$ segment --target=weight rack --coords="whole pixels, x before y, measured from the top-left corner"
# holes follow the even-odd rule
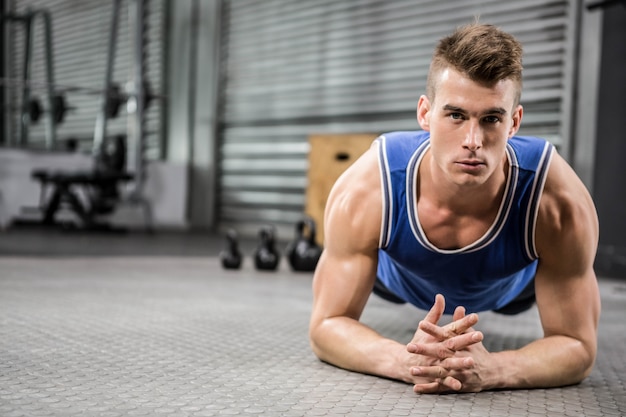
[[[32,9],[27,9],[26,13],[22,15],[14,14],[6,14],[5,19],[10,22],[21,23],[24,27],[25,37],[22,76],[23,82],[21,96],[21,104],[22,104],[18,138],[18,145],[25,146],[28,141],[28,132],[32,113],[29,106],[31,102],[31,87],[29,83],[31,73],[32,53],[34,48],[34,44],[36,25],[34,24],[39,17],[43,20],[45,51],[46,77],[48,106],[48,113],[45,135],[46,133],[46,147],[51,148],[55,145],[56,139],[56,119],[51,115],[55,113],[54,84],[54,74],[52,28],[51,16],[47,10],[41,9],[36,10]]]
[[[97,160],[107,134],[107,120],[116,117],[121,104],[127,104],[127,143],[134,148],[127,168],[133,173],[133,180],[125,203],[142,206],[148,229],[152,224],[152,210],[150,204],[142,194],[146,177],[146,108],[153,98],[165,98],[151,93],[146,74],[146,57],[148,0],[129,0],[128,14],[131,30],[132,40],[131,44],[132,50],[131,74],[124,91],[112,81],[116,50],[117,36],[121,5],[121,0],[113,0],[108,43],[107,62],[104,84],[102,89],[68,85],[55,85],[52,46],[52,26],[50,13],[45,10],[28,9],[23,15],[13,14],[4,17],[9,21],[23,23],[26,28],[24,62],[24,68],[21,79],[0,78],[0,85],[21,89],[22,97],[19,138],[18,146],[26,146],[28,142],[28,129],[32,120],[31,91],[37,87],[47,90],[48,102],[47,111],[36,109],[38,114],[47,113],[46,138],[46,148],[51,149],[56,145],[56,123],[69,107],[64,102],[55,98],[61,95],[54,93],[60,91],[67,92],[71,91],[100,96],[100,103],[94,129],[92,152],[95,161]],[[46,82],[30,81],[34,33],[34,20],[38,16],[43,16],[45,26],[46,72]]]

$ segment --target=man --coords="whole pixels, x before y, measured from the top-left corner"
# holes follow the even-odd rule
[[[472,24],[439,41],[428,75],[427,94],[419,98],[417,116],[421,132],[397,132],[381,136],[374,145],[341,176],[330,193],[325,214],[325,248],[313,278],[314,301],[310,324],[311,348],[320,359],[346,369],[413,383],[415,393],[472,392],[498,388],[552,387],[578,383],[590,373],[596,356],[600,299],[593,265],[598,237],[597,217],[591,197],[575,173],[546,140],[515,136],[522,120],[521,91],[521,45],[510,35],[490,25]],[[531,307],[536,302],[545,336],[516,350],[489,353],[482,343],[483,334],[473,328],[480,312],[492,310],[513,315]],[[384,337],[358,320],[372,290],[390,300],[409,303],[428,311],[408,345]],[[452,322],[440,325],[441,315],[452,313]]]

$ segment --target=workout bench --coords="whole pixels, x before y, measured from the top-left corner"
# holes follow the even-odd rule
[[[55,217],[61,206],[67,207],[79,217],[84,227],[90,229],[106,228],[107,224],[99,223],[96,217],[112,213],[120,199],[119,186],[132,180],[134,176],[126,171],[126,141],[125,136],[121,135],[104,141],[100,150],[96,155],[94,169],[86,171],[50,171],[42,169],[34,170],[30,176],[41,183],[40,208],[43,213],[43,223],[47,225],[56,224]]]

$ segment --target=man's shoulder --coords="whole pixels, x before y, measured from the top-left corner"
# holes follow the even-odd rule
[[[379,138],[390,142],[400,142],[413,141],[422,142],[430,138],[430,133],[426,131],[420,130],[414,131],[394,131],[381,134]]]
[[[378,141],[382,144],[383,156],[389,163],[395,166],[401,166],[405,165],[415,152],[427,145],[430,137],[430,133],[425,131],[396,131],[380,135]]]
[[[539,137],[529,136],[521,136],[517,135],[510,138],[509,142],[514,148],[524,150],[528,150],[538,148],[543,148],[547,143],[551,143],[547,139]]]
[[[555,147],[547,140],[542,138],[529,136],[514,136],[509,139],[508,143],[512,151],[512,157],[516,158],[513,162],[517,164],[520,168],[533,170],[540,169],[543,164],[546,169],[545,163],[549,163],[550,156]]]
[[[560,155],[555,155],[551,162],[543,190],[537,216],[537,243],[549,242],[543,245],[544,249],[557,245],[576,245],[576,242],[587,239],[591,241],[597,241],[597,232],[598,228],[597,215],[594,203],[586,187],[568,163]]]

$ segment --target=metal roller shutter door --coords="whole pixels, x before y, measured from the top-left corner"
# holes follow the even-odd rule
[[[36,0],[11,0],[12,13],[23,14],[28,8],[49,10],[52,17],[52,29],[55,83],[63,86],[72,85],[100,89],[104,86],[113,1]],[[68,113],[64,122],[57,126],[57,142],[72,137],[81,139],[81,148],[91,150],[96,118],[99,108],[100,96],[78,92],[67,92],[66,97],[69,106],[74,107]],[[164,16],[165,0],[149,0],[147,4],[146,51],[147,78],[152,92],[161,94],[163,81]],[[117,40],[113,80],[123,89],[132,72],[132,35],[129,22],[129,1],[122,1],[119,13]],[[153,159],[162,157],[162,102],[154,100],[148,109],[146,116],[146,156]],[[24,29],[13,22],[9,27],[11,39],[9,54],[9,78],[21,78],[24,52]],[[37,25],[33,55],[31,80],[46,82],[42,21],[36,21]],[[34,147],[43,147],[45,143],[45,123],[43,119],[29,128],[29,144]],[[126,106],[122,106],[119,117],[108,121],[107,136],[127,132]],[[12,142],[16,144],[19,120],[17,115],[11,119]],[[10,89],[10,101],[19,105],[20,93],[19,89]],[[45,90],[40,89],[34,92],[45,106]],[[135,150],[129,143],[129,152]]]
[[[480,21],[497,25],[517,36],[524,45],[524,119],[521,134],[545,136],[567,154],[569,130],[578,3],[574,1],[525,0],[516,2],[469,0],[465,2],[398,0],[392,2],[369,0],[319,0],[312,2],[286,0],[230,1],[224,3],[222,50],[225,58],[221,86],[221,119],[219,217],[220,228],[235,227],[245,234],[253,234],[261,224],[274,223],[283,237],[291,237],[293,224],[304,211],[308,147],[307,136],[312,133],[373,132],[419,128],[415,119],[416,102],[424,89],[432,49],[437,40],[458,26],[480,16]]]

